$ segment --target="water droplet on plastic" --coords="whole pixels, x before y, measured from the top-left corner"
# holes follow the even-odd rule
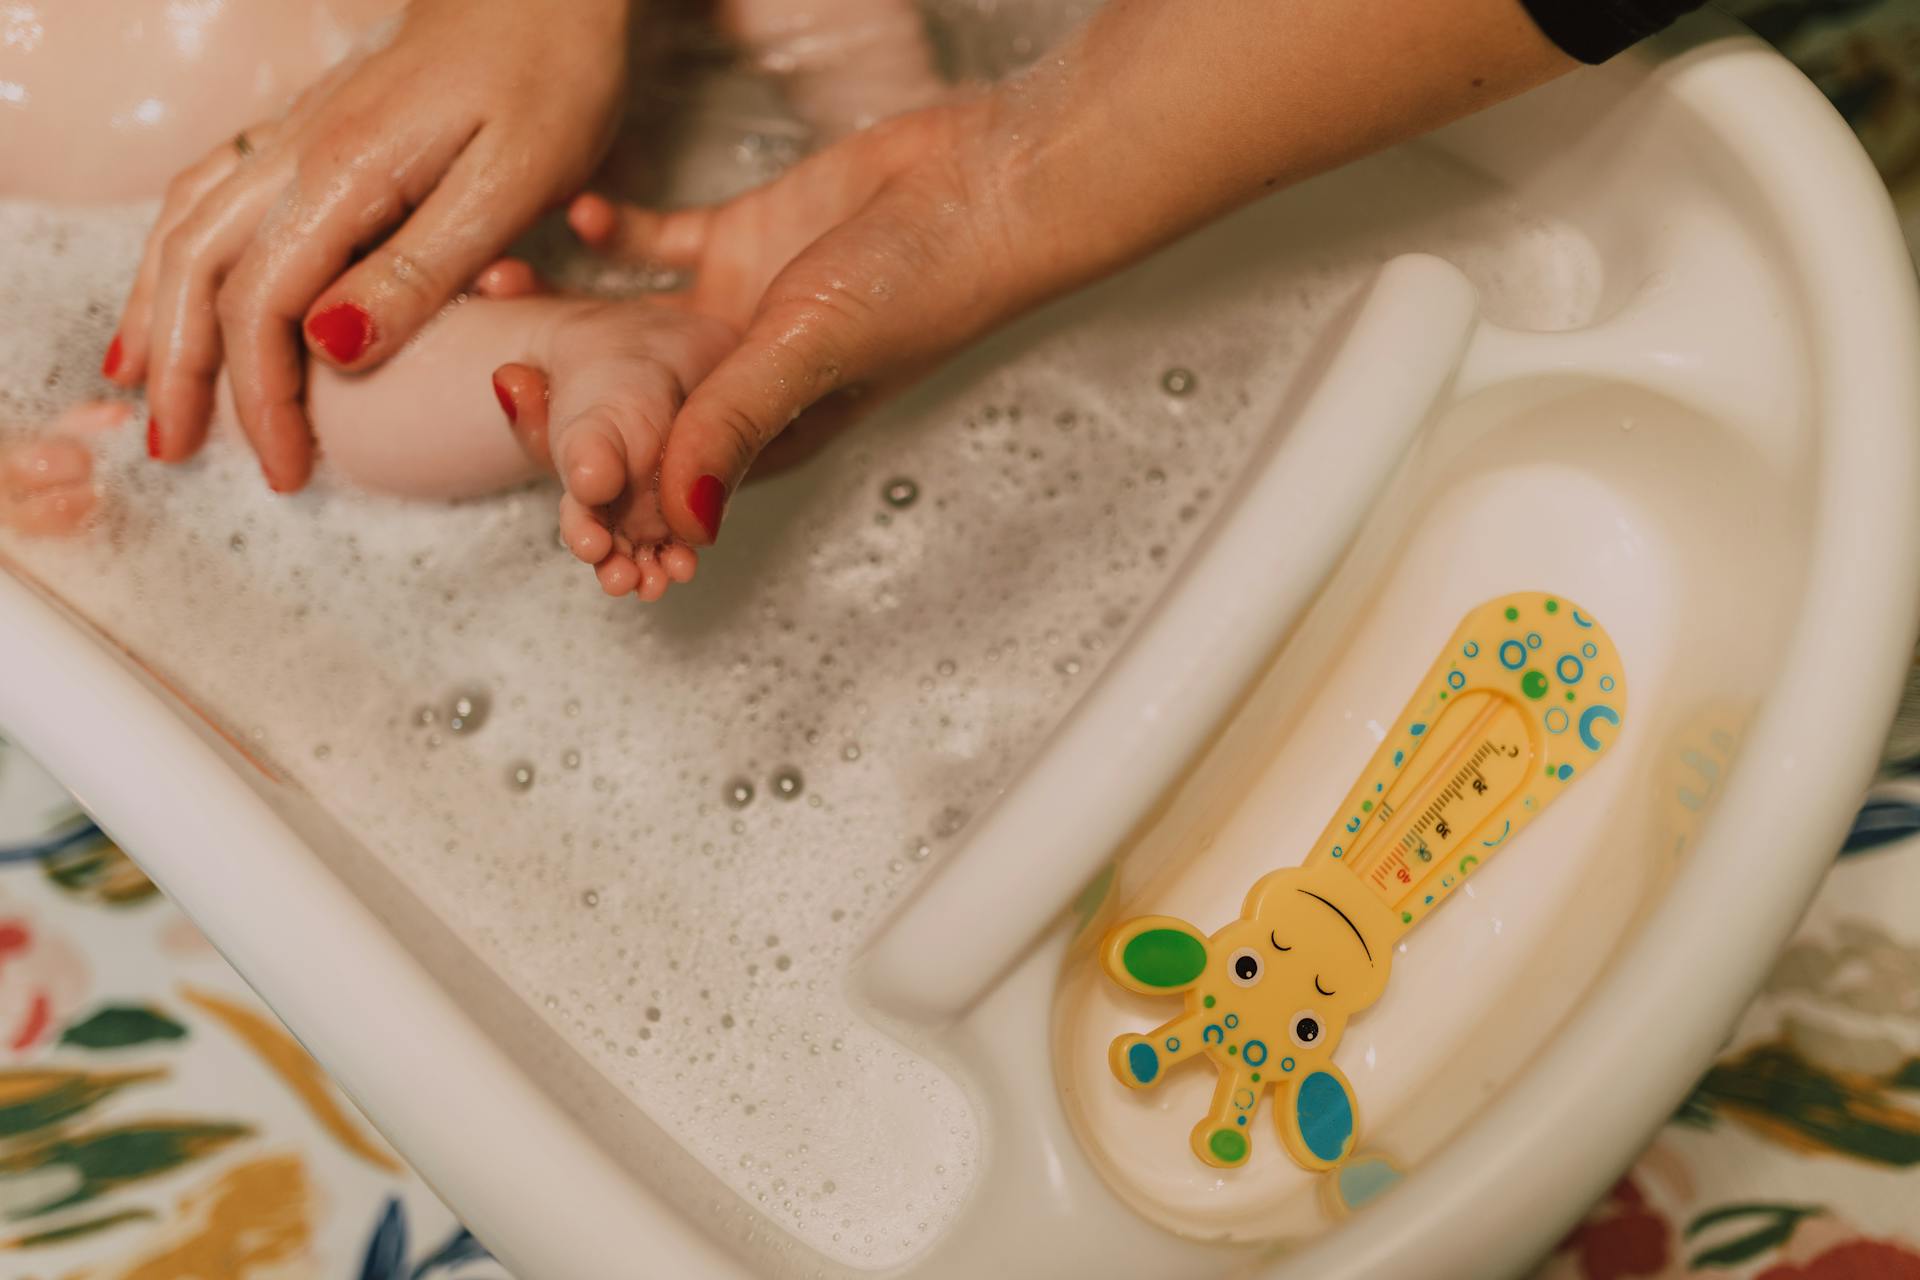
[[[729,808],[743,809],[753,801],[755,793],[752,783],[744,777],[737,777],[726,784],[724,791],[724,799]]]
[[[1162,389],[1169,395],[1176,397],[1183,397],[1192,393],[1197,383],[1195,376],[1191,371],[1178,367],[1166,370],[1161,379]]]
[[[485,722],[491,703],[483,691],[467,691],[455,695],[449,702],[447,713],[447,728],[454,733],[468,733],[478,729]]]
[[[598,906],[600,901],[600,895],[596,890],[588,889],[582,893],[581,898],[583,905],[589,908],[593,908]]]
[[[884,501],[890,506],[898,510],[903,510],[910,507],[917,501],[919,490],[917,483],[910,479],[902,477],[888,481],[883,487],[882,494]]]
[[[521,762],[511,766],[508,776],[510,784],[514,789],[523,792],[530,790],[534,783],[535,777],[535,768],[530,762]]]
[[[784,800],[790,800],[800,795],[804,787],[803,778],[797,769],[787,767],[775,773],[770,780],[775,795]]]

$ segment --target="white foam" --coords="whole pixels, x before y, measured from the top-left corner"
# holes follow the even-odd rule
[[[274,498],[230,434],[192,466],[162,470],[141,458],[138,427],[106,446],[107,523],[79,543],[4,541],[8,549],[319,799],[526,1001],[693,1155],[776,1224],[832,1260],[873,1268],[906,1262],[949,1222],[980,1165],[981,1129],[962,1082],[869,1026],[841,993],[849,959],[927,863],[945,856],[1104,664],[1142,606],[1153,599],[1277,410],[1290,372],[1320,324],[1388,254],[1415,247],[1452,257],[1484,286],[1494,315],[1551,328],[1578,322],[1599,292],[1588,247],[1570,230],[1530,219],[1465,175],[1415,155],[1392,154],[1183,246],[1092,300],[1041,318],[846,438],[798,476],[741,494],[698,582],[653,608],[607,599],[554,542],[554,495],[544,488],[454,507],[402,505],[319,486],[294,500]],[[11,321],[0,363],[0,419],[41,420],[62,402],[103,391],[94,372],[143,230],[141,212],[66,214],[0,205],[0,287]],[[466,735],[416,722],[416,710],[473,688],[491,698],[485,723]],[[1437,214],[1377,198],[1418,180]],[[903,476],[919,493],[904,509],[883,496]],[[1167,394],[1164,373],[1191,370],[1187,395]],[[798,794],[780,797],[775,774],[797,770]],[[755,792],[742,808],[727,802],[739,777]]]

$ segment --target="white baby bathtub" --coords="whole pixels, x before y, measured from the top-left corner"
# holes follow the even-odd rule
[[[1755,41],[1706,21],[1445,132],[1432,146],[1584,231],[1604,279],[1593,320],[1573,332],[1523,334],[1482,320],[1466,278],[1434,257],[1398,258],[1326,338],[1267,450],[1160,601],[1022,777],[876,937],[854,979],[872,1017],[968,1080],[985,1135],[982,1170],[960,1215],[908,1268],[926,1276],[1496,1276],[1539,1257],[1629,1160],[1709,1060],[1815,887],[1871,768],[1910,648],[1920,556],[1920,326],[1910,268],[1879,182],[1841,122],[1803,77]],[[526,1280],[837,1272],[668,1152],[629,1136],[646,1124],[528,1010],[513,1011],[448,932],[313,801],[256,765],[124,652],[18,571],[0,578],[0,726],[47,765],[184,908],[450,1204]],[[1192,818],[1274,759],[1300,775],[1299,803],[1273,815],[1273,865],[1297,858],[1388,720],[1457,618],[1479,600],[1520,588],[1564,592],[1604,618],[1634,675],[1635,712],[1609,761],[1416,937],[1385,1003],[1354,1024],[1341,1051],[1370,1121],[1363,1141],[1406,1168],[1400,1185],[1348,1221],[1327,1220],[1303,1178],[1277,1160],[1227,1186],[1184,1164],[1185,1102],[1123,1116],[1097,1169],[1071,1122],[1100,1124],[1105,1018],[1069,905],[1091,914],[1179,885]],[[1284,196],[1181,252],[1227,251],[1285,233],[1290,212],[1346,198],[1337,183]]]

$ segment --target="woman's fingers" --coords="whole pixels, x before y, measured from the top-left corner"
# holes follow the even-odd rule
[[[524,452],[545,471],[554,468],[549,442],[548,382],[544,372],[526,364],[510,363],[499,367],[493,374],[493,387],[508,425]]]
[[[700,383],[672,423],[660,469],[662,511],[676,536],[694,548],[716,541],[727,502],[762,449],[811,403],[864,375],[880,334],[860,315],[820,305],[769,307],[756,318],[739,347]]]
[[[122,386],[137,386],[145,380],[152,328],[152,301],[163,267],[165,245],[174,231],[200,208],[201,202],[224,183],[238,166],[239,156],[232,147],[223,145],[177,176],[168,186],[159,214],[146,239],[134,283],[123,306],[120,324],[101,366],[103,375]]]
[[[150,321],[139,362],[147,384],[149,407],[156,430],[150,434],[150,451],[157,460],[181,461],[195,453],[203,442],[213,409],[215,380],[222,363],[222,341],[216,303],[224,278],[245,249],[278,185],[277,181],[237,169],[167,234],[159,258],[160,266],[146,311]]]
[[[237,417],[272,488],[292,493],[305,485],[312,467],[312,439],[302,403],[305,352],[299,332],[303,316],[308,333],[342,368],[366,367],[378,336],[374,316],[347,298],[315,308],[313,300],[332,284],[359,245],[379,236],[404,212],[410,201],[438,179],[450,157],[433,149],[413,150],[410,138],[392,139],[385,153],[409,155],[403,166],[377,158],[347,167],[320,167],[298,174],[288,196],[261,224],[217,295],[220,326]]]
[[[407,179],[402,184],[431,190],[411,215],[384,241],[312,299],[304,327],[310,351],[342,368],[365,368],[380,363],[406,342],[540,215],[547,194],[512,157],[502,154],[483,131],[445,165],[432,168],[429,182]]]

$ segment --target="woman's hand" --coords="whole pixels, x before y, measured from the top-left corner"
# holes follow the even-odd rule
[[[720,318],[744,333],[743,341],[692,393],[674,421],[661,462],[659,503],[676,536],[696,547],[713,542],[725,502],[763,451],[803,412],[837,391],[886,387],[906,378],[1041,299],[1085,278],[1074,257],[1048,253],[1049,239],[1016,228],[991,98],[980,97],[913,112],[850,135],[765,185],[722,205],[661,213],[582,195],[569,210],[569,222],[586,243],[621,259],[694,272],[688,290],[654,298]]]
[[[612,139],[628,75],[630,0],[414,0],[389,44],[337,69],[306,93],[283,119],[245,131],[173,180],[152,233],[103,371],[117,384],[146,384],[153,422],[148,449],[158,460],[182,461],[201,447],[212,408],[214,379],[225,364],[239,418],[272,488],[287,493],[305,485],[314,453],[301,401],[307,351],[345,369],[372,368],[394,352],[546,209],[580,189]]]

